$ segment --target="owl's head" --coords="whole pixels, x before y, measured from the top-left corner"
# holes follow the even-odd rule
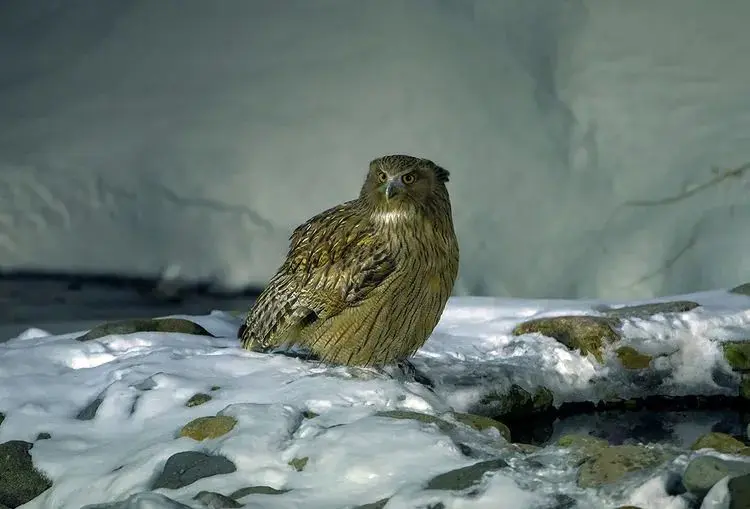
[[[449,200],[445,184],[449,179],[449,172],[429,160],[406,155],[388,155],[373,160],[370,164],[368,173],[361,191],[360,198],[364,199],[372,206],[381,210],[396,210],[419,209],[430,206],[437,200],[442,202]]]

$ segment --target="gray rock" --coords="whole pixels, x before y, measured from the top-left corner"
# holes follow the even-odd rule
[[[1,426],[5,418],[5,414],[1,412],[0,413],[0,424]]]
[[[103,395],[100,395],[85,407],[79,411],[75,418],[78,420],[91,420],[95,417],[99,407],[102,403],[104,399]]]
[[[639,305],[627,306],[616,308],[599,307],[597,310],[603,312],[612,317],[625,318],[647,318],[656,314],[679,313],[690,311],[698,307],[698,303],[691,301],[672,301],[670,302],[663,302]]]
[[[152,492],[143,492],[132,495],[123,501],[95,504],[89,504],[80,509],[126,509],[136,507],[156,507],[174,509],[193,509],[187,506],[161,494]]]
[[[218,493],[206,491],[200,491],[193,499],[201,502],[211,509],[237,508],[242,507],[242,504],[231,498]]]
[[[177,489],[187,486],[200,479],[216,475],[232,473],[236,471],[236,466],[229,460],[222,456],[216,456],[194,451],[184,451],[171,456],[166,462],[163,470],[153,484],[152,489],[164,488],[171,489]]]
[[[711,456],[704,455],[693,459],[688,465],[683,475],[682,481],[686,489],[691,493],[701,498],[705,496],[712,487],[720,480],[726,476],[737,476],[750,474],[750,462],[734,461],[726,460]]]
[[[741,476],[735,477],[729,480],[728,485],[728,490],[730,497],[729,509],[745,509],[750,508],[750,474],[746,474]]]
[[[479,483],[482,479],[485,473],[499,470],[508,466],[508,463],[502,459],[494,459],[476,463],[471,465],[441,474],[431,479],[426,485],[426,489],[441,490],[454,490],[459,491],[467,489]]]
[[[37,442],[39,440],[46,440],[51,439],[51,434],[47,432],[39,432],[36,438]]]
[[[0,444],[0,504],[13,508],[20,506],[32,500],[52,486],[51,481],[43,474],[34,467],[30,451],[33,447],[32,443],[16,440]]]
[[[200,335],[214,337],[205,328],[191,321],[179,318],[164,318],[160,319],[134,319],[100,324],[76,339],[79,341],[88,341],[98,339],[110,335],[116,334],[120,335],[141,332],[159,332],[178,333]]]
[[[390,499],[391,498],[385,498],[374,502],[355,506],[351,509],[382,509],[386,506]]]

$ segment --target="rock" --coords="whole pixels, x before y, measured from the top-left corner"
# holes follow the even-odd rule
[[[513,329],[512,334],[517,335],[536,333],[553,338],[571,349],[577,349],[584,355],[591,353],[599,363],[603,362],[603,345],[620,340],[620,334],[614,329],[620,326],[621,322],[618,318],[581,315],[571,315],[533,319],[518,325]]]
[[[189,485],[200,479],[217,475],[232,473],[236,471],[236,467],[233,462],[222,456],[216,456],[194,451],[187,451],[173,454],[166,462],[163,470],[153,484],[152,489],[166,488],[171,489],[178,489]]]
[[[635,349],[629,346],[624,346],[616,349],[616,354],[620,362],[624,368],[635,370],[648,368],[652,359],[652,357],[648,355],[640,353]]]
[[[728,485],[728,490],[730,497],[729,509],[745,509],[750,508],[750,474],[746,474],[741,476],[735,477],[729,480]]]
[[[750,374],[743,374],[740,382],[739,393],[740,397],[750,400]],[[750,439],[750,432],[749,430],[748,435]]]
[[[158,319],[134,319],[100,324],[76,339],[79,341],[88,341],[98,339],[110,335],[116,334],[120,335],[141,332],[157,332],[178,333],[208,336],[212,336],[205,328],[191,321],[180,318],[162,318]]]
[[[319,416],[319,414],[315,412],[308,410],[304,410],[306,411],[303,411],[302,415],[304,419],[312,419]]]
[[[46,432],[41,432],[37,434],[36,441],[40,440],[44,440],[51,439],[51,434]]]
[[[750,474],[750,463],[747,462],[727,460],[707,455],[699,456],[690,461],[682,477],[682,481],[687,491],[695,495],[702,499],[718,481],[727,476],[737,476]]]
[[[197,393],[190,398],[185,404],[185,406],[190,407],[198,406],[203,404],[213,399],[210,395],[203,393]]]
[[[83,421],[92,420],[96,415],[97,410],[102,403],[104,398],[101,394],[85,407],[79,411],[75,418]]]
[[[267,486],[253,486],[239,489],[229,495],[233,499],[239,499],[253,494],[260,495],[278,495],[291,491],[287,489],[280,490]]]
[[[5,414],[1,412],[0,413],[0,425],[2,425],[2,424],[5,419]]]
[[[446,421],[435,416],[418,412],[403,410],[387,410],[375,412],[375,416],[394,419],[411,420],[427,424],[435,424],[443,431],[447,431],[451,429],[452,425]]]
[[[579,457],[588,458],[594,456],[603,448],[609,447],[609,443],[605,440],[587,435],[570,434],[572,435],[565,435],[559,438],[557,444],[559,446],[573,449],[577,452]]]
[[[176,509],[192,509],[191,507],[178,502],[164,495],[153,492],[143,492],[132,495],[123,501],[107,503],[86,505],[80,509],[122,509],[145,508]]]
[[[34,467],[31,455],[29,451],[33,448],[33,444],[25,441],[14,440],[0,444],[0,493],[0,503],[13,509],[32,500],[51,487],[52,483],[46,476]]]
[[[238,508],[243,505],[232,498],[218,493],[206,491],[201,491],[192,498],[201,502],[211,509]]]
[[[237,419],[233,417],[224,415],[214,416],[200,417],[193,420],[186,424],[179,432],[179,437],[189,437],[195,440],[200,441],[221,437],[233,429],[237,423]]]
[[[492,415],[502,420],[506,419],[513,420],[533,414],[547,411],[551,409],[553,405],[554,397],[551,391],[545,387],[538,387],[533,394],[519,386],[514,384],[505,393],[498,391],[491,391],[482,397],[472,410],[473,414]]]
[[[722,453],[731,454],[738,454],[750,456],[750,447],[746,446],[743,442],[727,434],[718,432],[710,432],[698,438],[691,446],[691,450],[698,450],[706,448],[710,448]]]
[[[471,487],[479,483],[487,472],[493,472],[507,467],[508,463],[502,459],[494,459],[492,460],[482,461],[468,466],[450,471],[433,477],[426,485],[425,489],[442,490],[451,490],[460,491]]]
[[[616,482],[629,473],[657,466],[669,459],[667,455],[660,451],[637,445],[619,445],[604,447],[598,450],[587,460],[583,464],[578,471],[577,482],[580,488],[596,487]]]
[[[681,313],[690,311],[700,306],[698,303],[691,301],[671,301],[638,305],[615,308],[602,307],[596,309],[604,313],[611,317],[622,318],[648,318],[656,314]]]
[[[729,290],[730,293],[740,294],[748,296],[750,296],[750,283],[746,283],[735,287]]]
[[[379,500],[375,502],[365,504],[352,507],[352,509],[382,509],[386,506],[390,499],[391,498],[385,498]]]
[[[221,389],[221,387],[217,385],[213,385],[212,387],[211,385],[210,391],[214,392],[217,391]]]
[[[458,421],[479,431],[482,431],[491,428],[497,429],[506,441],[510,442],[511,438],[511,431],[506,425],[496,420],[491,418],[468,413],[451,412],[451,415]]]
[[[309,460],[309,457],[302,457],[298,458],[294,458],[287,463],[298,472],[304,470],[304,469],[307,464]]]
[[[732,341],[722,343],[723,354],[728,363],[734,371],[746,372],[750,371],[750,341]]]

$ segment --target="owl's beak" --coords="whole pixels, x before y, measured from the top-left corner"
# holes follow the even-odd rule
[[[396,179],[392,180],[390,179],[386,185],[384,193],[387,201],[389,200],[401,191],[403,187],[403,185],[400,180]]]

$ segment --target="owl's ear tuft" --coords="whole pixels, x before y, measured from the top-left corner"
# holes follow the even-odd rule
[[[447,170],[431,162],[433,171],[438,181],[444,183],[449,182],[449,178],[450,172]]]

